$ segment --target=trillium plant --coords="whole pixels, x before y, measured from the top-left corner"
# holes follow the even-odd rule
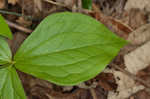
[[[59,13],[53,14],[45,18],[22,44],[14,56],[12,56],[10,49],[6,41],[6,38],[12,39],[12,35],[10,30],[3,17],[0,15],[0,99],[26,99],[26,96],[20,80],[16,70],[20,71],[41,79],[46,80],[52,83],[59,85],[66,86],[70,86],[75,85],[88,80],[94,77],[104,69],[112,60],[117,54],[120,50],[127,42],[121,38],[117,36],[109,30],[102,24],[94,19],[92,17],[77,13],[63,12]]]

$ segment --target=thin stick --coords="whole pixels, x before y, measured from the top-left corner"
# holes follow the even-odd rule
[[[18,25],[7,20],[6,21],[9,26],[19,30],[22,31],[26,33],[31,33],[33,31],[29,29]]]
[[[64,7],[66,7],[66,5],[56,2],[55,2],[51,0],[43,0],[45,1],[52,4]]]
[[[150,84],[138,77],[137,77],[133,74],[129,72],[128,71],[121,68],[117,65],[116,64],[112,64],[112,66],[116,69],[120,70],[122,72],[136,81],[140,82],[141,83],[150,89]]]
[[[0,13],[3,14],[8,14],[17,16],[26,18],[27,19],[33,20],[31,16],[25,16],[19,13],[7,11],[5,10],[0,10]]]
[[[92,87],[90,90],[90,91],[93,98],[94,99],[98,99],[95,91]]]

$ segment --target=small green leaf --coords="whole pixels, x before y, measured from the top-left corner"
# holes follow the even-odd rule
[[[45,18],[32,34],[28,37],[17,52],[14,58],[16,62],[15,67],[21,71],[51,82],[61,85],[74,85],[92,78],[102,71],[117,54],[122,47],[126,44],[126,41],[120,38],[113,33],[109,30],[102,24],[97,21],[91,17],[82,14],[65,12],[66,13],[62,13],[54,14]]]
[[[88,9],[92,9],[92,0],[82,0],[82,4],[83,8]]]
[[[8,26],[8,25],[2,16],[0,14],[0,35],[6,37],[10,39],[12,39],[12,34],[9,27]]]
[[[5,63],[10,63],[12,58],[12,55],[9,47],[7,42],[6,41],[4,37],[0,36],[0,65],[7,64]]]
[[[21,80],[20,82],[18,75],[16,71],[13,67],[9,66],[9,67],[1,69],[0,70],[0,99],[26,99],[26,98],[23,88],[21,84]]]

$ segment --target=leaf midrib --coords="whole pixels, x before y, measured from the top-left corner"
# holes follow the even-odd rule
[[[57,33],[49,37],[47,40],[41,41],[39,44],[33,47],[34,47],[25,52],[25,54],[29,54],[29,53],[32,53],[35,49],[37,49],[49,41],[49,40],[56,38],[57,36],[60,36],[60,35],[66,34],[66,33],[81,33],[82,34],[82,32],[74,32],[74,31],[70,31],[68,32],[68,31],[60,32],[60,33]],[[95,34],[99,34],[99,36],[107,36],[100,33],[95,33]],[[102,43],[99,42],[101,45]],[[106,44],[106,43],[103,43]],[[94,45],[94,44],[91,44]],[[85,45],[88,46],[88,45]],[[23,45],[21,47],[23,46]],[[37,31],[36,31],[37,32]],[[34,33],[34,32],[33,32]],[[108,36],[108,35],[107,35]],[[110,36],[110,35],[109,35]],[[31,37],[32,37],[32,36]],[[28,39],[27,39],[28,40]],[[63,43],[63,42],[62,42]],[[95,43],[96,44],[96,43]],[[82,47],[82,46],[81,47]]]
[[[103,43],[103,44],[101,43],[100,44],[98,43],[98,44],[97,43],[96,44],[90,44],[91,45],[81,46],[81,47],[75,47],[75,48],[71,48],[71,49],[57,50],[57,51],[54,51],[49,53],[45,53],[45,54],[34,55],[36,56],[26,57],[24,56],[25,58],[32,59],[32,58],[41,57],[41,56],[46,56],[46,55],[54,54],[54,53],[60,53],[65,51],[76,50],[76,49],[86,48],[86,47],[96,46],[96,45],[105,45],[108,44],[109,46],[111,45],[112,46],[113,44],[120,44],[120,42],[117,41],[117,42],[111,42],[111,43]],[[19,57],[15,56],[15,59],[19,59],[15,61],[24,60],[22,56]],[[30,55],[25,53],[25,55]],[[109,45],[109,44],[111,44]]]

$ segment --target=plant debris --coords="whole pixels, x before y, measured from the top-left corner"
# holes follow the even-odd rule
[[[150,99],[150,95],[149,88],[142,83],[138,81],[131,76],[127,75],[123,72],[116,68],[114,68],[112,64],[115,64],[124,71],[126,71],[132,75],[149,84],[150,82],[150,30],[150,0],[93,0],[92,10],[83,9],[81,0],[0,0],[0,13],[4,16],[12,31],[14,36],[13,40],[8,40],[10,46],[12,50],[13,54],[15,54],[20,45],[45,17],[53,13],[69,11],[70,12],[77,12],[85,14],[91,16],[102,23],[112,31],[121,37],[129,41],[129,43],[126,47],[122,48],[120,52],[108,67],[101,73],[94,78],[88,81],[76,86],[59,86],[40,79],[35,78],[31,76],[18,71],[20,77],[22,82],[28,99]]]

